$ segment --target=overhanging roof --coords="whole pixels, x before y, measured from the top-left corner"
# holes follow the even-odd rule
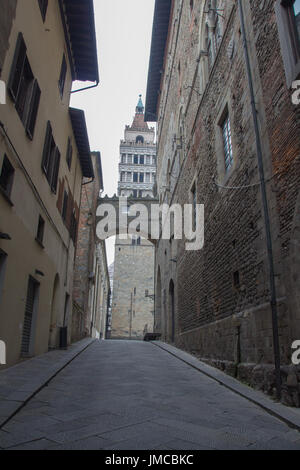
[[[169,23],[171,11],[172,0],[156,0],[155,7],[153,24],[152,37],[149,66],[148,77],[146,102],[145,115],[145,121],[157,121],[157,108],[161,78],[161,73],[163,68],[166,43],[168,35]]]
[[[74,108],[70,108],[69,111],[73,130],[82,170],[83,176],[89,178],[94,178],[93,164],[92,166],[91,153],[87,130],[84,111],[79,109]]]
[[[72,72],[73,80],[99,82],[97,50],[95,27],[94,8],[93,0],[59,0],[62,16],[66,39],[68,45],[70,61],[72,65]]]

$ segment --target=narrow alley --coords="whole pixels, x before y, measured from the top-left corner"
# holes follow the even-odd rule
[[[213,380],[160,347],[163,344],[121,340],[117,341],[94,341],[73,360],[30,400],[0,431],[0,448],[27,450],[101,450],[119,450],[162,449],[166,450],[239,449],[300,449],[300,434],[259,407]]]

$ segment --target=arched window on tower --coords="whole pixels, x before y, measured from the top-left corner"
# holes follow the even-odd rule
[[[136,143],[142,143],[143,144],[144,143],[144,139],[142,135],[141,137],[140,135],[136,137]]]

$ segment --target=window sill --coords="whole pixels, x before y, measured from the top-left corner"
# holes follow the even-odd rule
[[[9,196],[7,192],[0,186],[0,195],[1,193],[3,197],[12,208],[14,205]]]

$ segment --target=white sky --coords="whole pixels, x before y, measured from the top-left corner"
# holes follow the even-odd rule
[[[104,194],[111,196],[117,192],[119,153],[120,139],[124,139],[124,131],[126,123],[131,125],[138,99],[138,95],[142,94],[143,104],[145,102],[154,9],[154,0],[94,0],[98,55],[100,83],[97,88],[77,93],[72,95],[71,106],[85,110],[90,145],[92,150],[101,152],[104,183]],[[110,238],[107,242],[108,265],[112,262],[114,257],[114,240]],[[79,88],[75,82],[74,89]]]

